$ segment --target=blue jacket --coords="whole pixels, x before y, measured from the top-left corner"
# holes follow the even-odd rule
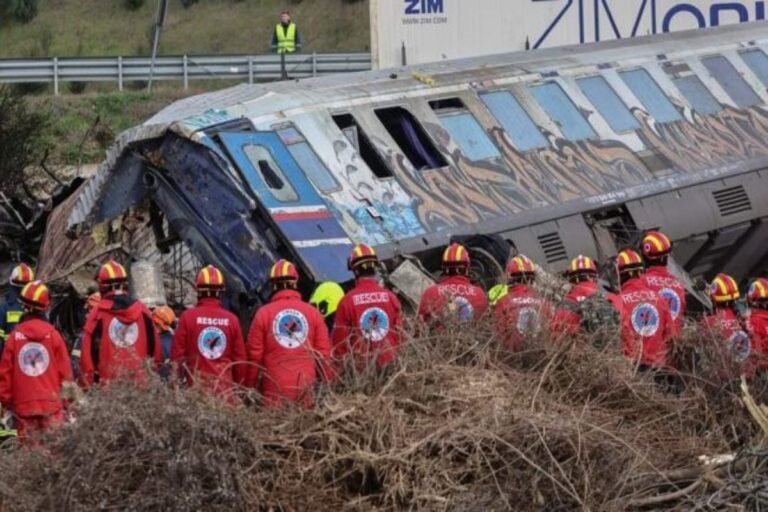
[[[9,334],[19,322],[23,313],[23,309],[18,297],[18,291],[15,289],[10,289],[5,298],[5,303],[0,306],[0,341],[4,342]]]

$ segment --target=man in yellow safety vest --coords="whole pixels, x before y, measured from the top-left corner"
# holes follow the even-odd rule
[[[297,47],[301,47],[301,40],[300,35],[295,23],[292,20],[289,11],[285,10],[280,13],[280,21],[276,26],[272,37],[271,46],[278,54],[293,53],[296,51]]]

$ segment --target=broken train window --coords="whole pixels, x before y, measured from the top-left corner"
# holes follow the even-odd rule
[[[292,202],[298,200],[298,195],[291,185],[274,159],[269,149],[262,145],[252,144],[243,146],[243,150],[253,166],[259,173],[266,186],[275,199],[282,202]]]
[[[430,139],[417,119],[407,110],[401,107],[376,109],[374,112],[398,146],[402,153],[409,161],[415,169],[420,170],[438,169],[448,165],[442,154],[438,150]]]
[[[346,137],[375,176],[379,178],[388,178],[393,177],[392,171],[388,168],[386,164],[364,132],[359,127],[354,117],[350,114],[332,115],[333,120]]]

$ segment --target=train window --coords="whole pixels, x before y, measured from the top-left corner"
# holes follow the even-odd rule
[[[653,78],[650,75],[647,70],[641,68],[628,71],[624,71],[619,73],[622,79],[644,107],[650,116],[652,116],[656,122],[661,123],[673,122],[681,120],[681,115]]]
[[[280,130],[277,132],[283,142],[291,154],[308,177],[317,188],[323,192],[330,192],[339,189],[338,183],[325,165],[315,153],[299,131],[292,127]]]
[[[741,57],[750,69],[751,69],[764,85],[768,87],[768,57],[762,50],[754,49],[741,53]]]
[[[521,151],[527,151],[532,149],[548,147],[548,142],[537,126],[518,102],[510,91],[496,91],[481,94],[480,98],[499,123],[513,143]]]
[[[363,160],[376,177],[381,178],[389,178],[393,176],[392,172],[387,166],[366,135],[359,127],[353,116],[349,114],[342,114],[332,116],[339,129],[344,133],[348,140],[355,148]]]
[[[608,123],[613,131],[618,133],[637,130],[640,126],[637,120],[606,80],[601,76],[594,76],[585,78],[578,79],[577,83],[584,94]]]
[[[694,110],[704,115],[712,115],[722,110],[722,106],[696,75],[689,75],[681,77],[674,78],[673,81],[682,94],[689,102]]]
[[[595,137],[594,131],[578,109],[557,83],[549,82],[544,84],[530,87],[529,89],[539,104],[553,121],[557,124],[565,138],[576,141]]]
[[[759,104],[761,100],[755,92],[747,83],[730,61],[723,56],[718,55],[701,59],[702,62],[712,76],[728,94],[735,103],[741,108],[745,108]]]
[[[402,107],[391,107],[393,108],[376,109],[374,112],[398,146],[403,154],[410,162],[415,169],[422,170],[434,169],[448,166],[445,160],[424,131],[421,125],[411,113]]]
[[[292,202],[298,200],[298,195],[277,164],[268,148],[264,146],[255,144],[248,144],[242,149],[254,167],[260,174],[262,179],[275,199],[282,202]]]
[[[448,132],[459,147],[464,155],[471,161],[477,161],[501,157],[498,150],[479,123],[472,114],[465,110],[456,112],[443,114],[438,114],[441,123]]]

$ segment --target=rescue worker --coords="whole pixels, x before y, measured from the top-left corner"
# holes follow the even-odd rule
[[[579,255],[570,261],[566,276],[572,286],[556,310],[553,319],[553,331],[560,335],[572,335],[581,332],[588,332],[593,333],[598,330],[604,330],[619,329],[619,316],[620,304],[619,299],[615,294],[604,292],[600,289],[597,282],[598,268],[593,259],[583,255]]]
[[[128,293],[128,276],[124,267],[116,261],[112,260],[101,266],[96,277],[102,297],[96,310],[87,318],[83,333],[81,364],[84,385],[87,387],[97,382],[104,384],[119,377],[127,377],[138,383],[145,382],[144,365],[147,359],[153,359],[158,368],[162,362],[162,347],[149,310],[141,301],[131,299]]]
[[[75,339],[71,353],[71,358],[73,375],[76,381],[82,382],[82,373],[80,365],[80,361],[82,352],[82,344],[83,330]],[[101,300],[101,294],[99,291],[95,291],[90,294],[86,300],[84,307],[85,318],[82,326],[84,326],[90,314],[96,310]]]
[[[19,297],[23,310],[23,317],[10,335],[0,363],[0,402],[4,408],[13,410],[19,438],[24,442],[31,433],[44,431],[65,421],[64,402],[61,395],[63,386],[72,384],[71,364],[66,345],[60,333],[45,319],[45,313],[50,305],[49,289],[40,281],[32,281],[22,289]]]
[[[538,335],[552,317],[552,309],[550,303],[536,292],[532,286],[535,279],[535,264],[527,256],[519,255],[510,259],[506,268],[508,283],[508,291],[497,303],[493,311],[495,330],[508,349],[515,350],[520,347],[521,343],[529,337]]]
[[[235,402],[234,386],[244,386],[246,382],[245,347],[243,336],[238,317],[222,306],[221,298],[225,290],[225,281],[222,272],[214,266],[207,266],[200,270],[197,276],[195,285],[198,297],[197,305],[182,313],[174,336],[171,359],[183,372],[189,386],[196,380],[214,393],[223,397],[231,403]]]
[[[19,299],[19,294],[23,287],[30,282],[34,281],[35,275],[31,267],[25,263],[21,263],[12,269],[9,279],[9,289],[5,297],[5,303],[0,306],[0,353],[2,352],[3,344],[13,329],[19,322],[23,314],[24,309]]]
[[[720,272],[709,285],[709,295],[713,303],[714,311],[710,314],[703,317],[700,324],[703,331],[711,336],[713,340],[724,342],[728,348],[735,361],[741,363],[745,362],[750,355],[751,349],[751,343],[748,333],[741,320],[736,309],[736,302],[740,297],[740,291],[737,283],[733,277]]]
[[[359,244],[352,251],[348,260],[348,268],[354,273],[356,280],[355,287],[345,295],[339,306],[332,334],[332,359],[340,363],[351,354],[356,360],[358,369],[366,367],[369,357],[373,357],[378,368],[384,368],[396,358],[401,341],[402,323],[402,308],[399,300],[394,293],[380,285],[376,278],[376,268],[379,262],[374,249],[365,244]]]
[[[674,329],[667,301],[658,296],[654,290],[647,286],[643,278],[644,266],[642,258],[637,252],[631,249],[626,249],[617,255],[617,265],[620,286],[621,318],[621,340],[623,353],[635,364],[640,371],[655,370],[661,372],[662,378],[672,368],[670,340]]]
[[[679,336],[682,331],[686,306],[686,290],[682,283],[668,271],[668,261],[672,246],[670,239],[659,231],[651,231],[644,236],[641,249],[642,254],[647,266],[643,279],[646,285],[667,301],[672,318],[674,328],[673,332],[674,336]]]
[[[302,300],[297,288],[299,279],[298,271],[293,263],[282,259],[274,264],[269,273],[269,279],[273,292],[269,302],[260,308],[254,316],[247,339],[248,385],[259,389],[263,397],[264,405],[275,408],[285,402],[298,403],[310,408],[313,403],[313,389],[320,379],[328,379],[330,351],[329,336],[324,320],[318,310]]]
[[[419,319],[429,327],[441,328],[446,321],[452,321],[465,322],[478,319],[488,309],[488,301],[482,288],[473,284],[469,279],[470,259],[468,250],[460,244],[454,243],[448,246],[442,255],[442,276],[438,283],[427,288],[421,297],[418,313]]]
[[[294,53],[298,47],[302,47],[301,37],[296,25],[292,20],[289,10],[283,10],[280,14],[280,22],[276,25],[272,36],[271,47],[279,54]]]
[[[162,358],[163,362],[159,372],[162,378],[166,380],[170,379],[170,373],[171,351],[173,343],[174,331],[177,323],[177,319],[174,310],[165,304],[152,309],[152,319],[155,327],[158,333],[161,346]]]
[[[750,286],[747,296],[750,312],[746,322],[748,331],[752,345],[752,351],[751,355],[753,369],[768,369],[768,279],[762,278],[757,278]]]
[[[329,332],[333,329],[336,314],[338,306],[345,294],[343,288],[337,283],[330,281],[324,282],[317,286],[310,298],[309,302],[322,314]]]

